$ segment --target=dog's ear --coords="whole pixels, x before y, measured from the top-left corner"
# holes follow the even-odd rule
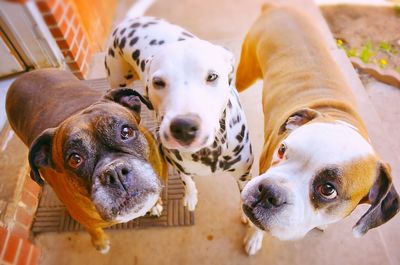
[[[39,170],[40,168],[53,167],[52,158],[52,142],[56,129],[54,128],[49,128],[42,132],[32,143],[29,149],[28,159],[31,170],[30,175],[35,182],[41,186],[43,186],[44,182],[43,178],[40,175]]]
[[[368,230],[376,227],[381,225],[385,223],[398,213],[399,209],[399,196],[392,183],[392,179],[390,171],[390,168],[387,164],[379,163],[377,177],[374,184],[370,190],[368,195],[363,201],[368,201],[371,205],[365,214],[361,217],[353,228],[353,235],[356,237],[360,237],[365,234]]]
[[[322,115],[321,113],[312,109],[308,108],[304,108],[297,111],[291,114],[281,126],[278,134],[282,134],[286,131],[291,131],[301,126],[318,117]]]
[[[136,118],[138,123],[140,123],[141,103],[142,102],[150,109],[152,109],[152,106],[147,97],[143,96],[138,92],[137,91],[130,88],[118,88],[116,89],[112,89],[108,91],[104,97],[105,99],[113,101],[122,105],[132,110]]]

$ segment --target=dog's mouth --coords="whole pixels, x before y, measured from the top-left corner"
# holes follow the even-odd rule
[[[242,207],[243,210],[246,215],[254,225],[255,225],[262,230],[267,230],[267,228],[262,225],[260,220],[256,217],[253,211],[254,209],[251,207],[245,204],[243,204]]]

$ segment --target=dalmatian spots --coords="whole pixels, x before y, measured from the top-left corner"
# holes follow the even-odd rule
[[[139,39],[139,37],[135,37],[131,39],[129,43],[129,44],[131,47],[135,45]]]
[[[231,87],[229,98],[219,120],[216,136],[209,146],[196,152],[183,152],[176,150],[169,150],[160,146],[160,150],[167,162],[175,168],[178,172],[187,176],[204,175],[224,171],[232,173],[238,182],[246,182],[249,177],[249,171],[253,161],[251,145],[249,139],[249,133],[246,127],[246,122],[242,108],[239,102],[239,98],[234,87]],[[162,20],[146,17],[141,17],[124,21],[114,30],[107,54],[109,64],[105,63],[105,67],[110,80],[116,80],[113,87],[122,87],[129,86],[134,78],[139,77],[144,83],[149,78],[144,71],[146,67],[157,52],[168,44],[197,37],[179,27],[170,24]],[[110,65],[115,65],[116,60],[125,60],[116,69],[122,65],[123,72],[117,74]],[[158,121],[162,121],[163,117],[162,113],[155,113]],[[149,95],[149,87],[145,85],[145,95]]]
[[[132,57],[134,61],[137,61],[140,55],[140,50],[136,49],[138,50],[136,50],[132,53]]]

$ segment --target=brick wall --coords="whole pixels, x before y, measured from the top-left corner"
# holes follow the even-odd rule
[[[34,265],[38,264],[40,253],[39,249],[29,240],[30,229],[38,204],[38,199],[41,189],[35,182],[31,180],[30,176],[26,175],[19,198],[17,200],[17,206],[11,221],[8,225],[8,227],[0,227],[0,264],[3,265],[15,264],[22,265]]]
[[[87,75],[92,52],[92,49],[89,44],[87,35],[84,30],[78,13],[74,4],[71,0],[37,0],[36,3],[51,33],[55,39],[65,59],[66,63],[70,69],[78,78],[83,79]]]

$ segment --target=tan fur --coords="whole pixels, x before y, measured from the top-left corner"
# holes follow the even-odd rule
[[[236,86],[239,91],[243,91],[261,77],[264,81],[263,98],[264,124],[265,140],[260,162],[260,174],[264,172],[270,167],[273,153],[279,143],[286,137],[288,133],[278,134],[279,128],[291,114],[302,108],[310,108],[324,114],[311,122],[333,122],[338,120],[348,123],[358,129],[359,133],[368,141],[368,136],[364,124],[354,109],[355,101],[350,89],[322,38],[319,31],[308,16],[290,7],[280,6],[264,6],[261,15],[249,31],[244,41],[236,78]],[[354,182],[362,186],[362,193],[352,197],[357,204],[361,198],[366,195],[376,175],[376,170],[373,174],[369,174],[362,180]],[[348,177],[352,177],[352,171],[366,171],[371,172],[372,168],[376,168],[376,158],[366,160],[350,167]]]

